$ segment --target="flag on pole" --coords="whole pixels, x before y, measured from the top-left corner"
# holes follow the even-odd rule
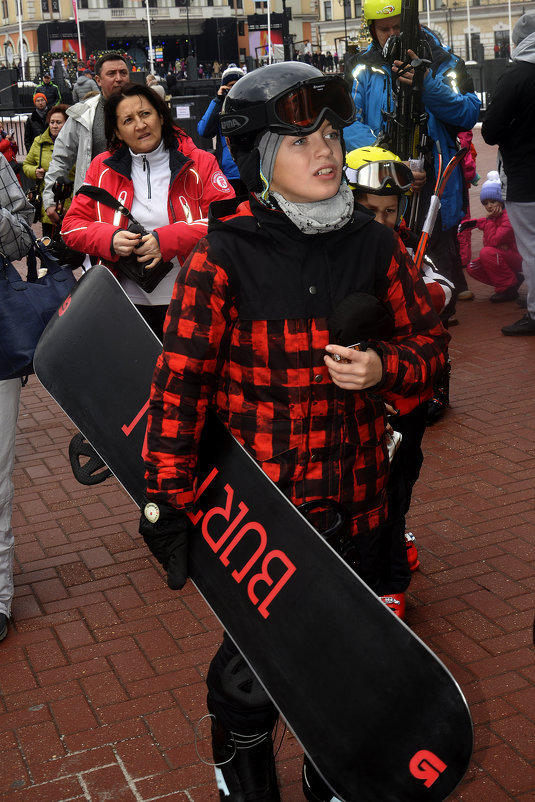
[[[77,0],[72,0],[72,4],[75,22],[78,23],[77,3]]]

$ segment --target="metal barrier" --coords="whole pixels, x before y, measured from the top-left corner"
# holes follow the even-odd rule
[[[18,147],[18,161],[23,160],[26,154],[26,150],[24,142],[24,133],[26,120],[31,113],[31,109],[27,110],[15,110],[5,111],[0,107],[0,123],[4,131],[9,134],[13,131]]]

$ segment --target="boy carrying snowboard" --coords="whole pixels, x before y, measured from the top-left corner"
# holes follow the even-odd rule
[[[167,571],[169,587],[179,590],[187,580],[188,510],[193,503],[196,454],[207,408],[211,407],[286,496],[295,504],[331,497],[348,509],[360,576],[377,592],[378,572],[375,547],[378,529],[386,518],[386,486],[389,470],[385,392],[425,393],[444,364],[448,336],[429,303],[425,287],[391,231],[374,222],[371,215],[355,207],[352,192],[341,180],[344,160],[342,130],[354,119],[354,107],[342,77],[327,75],[302,62],[282,62],[249,72],[228,92],[220,123],[250,196],[212,205],[208,234],[196,247],[178,276],[164,327],[164,348],[154,373],[145,450],[146,502],[139,528],[149,548]],[[271,733],[279,714],[227,635],[207,674],[208,708],[212,716],[213,753],[221,799],[230,802],[279,802]],[[347,332],[328,328],[341,303],[359,292],[375,297],[393,320],[394,336],[388,341],[370,338],[355,350]],[[303,789],[309,801],[333,798],[307,760]]]

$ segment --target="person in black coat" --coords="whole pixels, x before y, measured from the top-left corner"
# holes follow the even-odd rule
[[[50,73],[44,72],[42,78],[42,82],[37,87],[36,91],[46,95],[48,108],[61,102],[61,94],[57,85],[52,82]]]
[[[535,141],[533,133],[535,122],[535,11],[523,15],[514,27],[512,36],[514,47],[512,61],[498,82],[482,126],[482,136],[487,144],[499,147],[507,180],[505,206],[523,262],[522,270],[528,290],[526,314],[516,322],[502,327],[502,333],[508,336],[535,335]]]
[[[43,133],[47,127],[46,119],[48,110],[47,105],[47,99],[44,93],[38,91],[33,95],[33,100],[35,108],[27,119],[25,124],[24,141],[26,152],[29,152],[35,138]]]

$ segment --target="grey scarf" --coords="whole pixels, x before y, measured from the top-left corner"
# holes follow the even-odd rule
[[[341,228],[351,219],[354,208],[354,202],[353,193],[346,184],[342,184],[334,197],[321,201],[309,203],[294,203],[286,200],[283,196],[276,192],[272,193],[272,197],[276,199],[278,205],[284,213],[303,233],[311,235],[319,234],[337,230]]]

